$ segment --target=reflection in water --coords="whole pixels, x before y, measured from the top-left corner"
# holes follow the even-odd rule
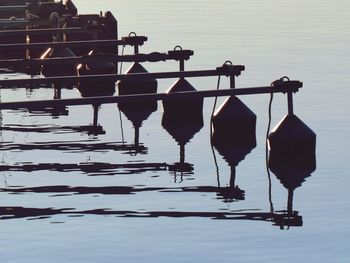
[[[211,186],[203,186],[181,187],[165,188],[167,187],[154,187],[132,186],[115,186],[97,187],[75,186],[77,187],[62,185],[52,186],[28,187],[14,187],[0,188],[1,191],[11,193],[17,194],[36,193],[45,193],[71,195],[95,194],[108,195],[114,195],[135,194],[145,192],[174,193],[215,193],[218,191],[217,187]],[[159,164],[159,167],[164,166],[164,164]]]
[[[50,218],[55,215],[79,216],[92,215],[107,215],[128,218],[154,218],[165,217],[178,218],[195,217],[216,219],[237,220],[264,221],[271,222],[269,221],[274,220],[274,216],[269,213],[250,211],[252,212],[245,212],[241,210],[238,212],[194,212],[172,211],[140,211],[122,210],[100,209],[86,210],[80,211],[73,208],[56,209],[54,208],[36,208],[14,207],[0,207],[0,219],[2,220],[6,219],[25,218],[33,220],[36,219]]]
[[[121,112],[132,122],[134,129],[134,141],[135,153],[142,153],[142,147],[140,147],[139,137],[140,135],[140,129],[142,125],[142,124],[151,114],[157,110],[157,101],[146,101],[142,102],[130,102],[118,103],[118,107]]]
[[[1,127],[0,126],[0,130],[5,131],[21,132],[40,133],[50,133],[61,134],[68,133],[77,132],[85,134],[93,134],[99,132],[104,132],[103,127],[99,125],[95,126],[91,125],[77,126],[64,126],[56,125],[52,126],[44,125],[37,124],[39,125],[27,125],[11,124],[7,124]]]
[[[45,170],[50,171],[69,172],[76,171],[80,171],[89,175],[90,176],[105,175],[130,174],[134,174],[141,173],[147,171],[161,171],[166,170],[167,165],[164,163],[138,163],[116,164],[96,162],[74,163],[40,163],[36,164],[27,162],[25,163],[19,163],[12,165],[0,165],[0,171],[8,171],[29,172]]]
[[[256,147],[255,130],[256,115],[248,110],[243,115],[241,102],[231,97],[224,104],[213,116],[211,124],[213,128],[211,135],[212,145],[225,160],[230,167],[231,172],[227,186],[223,186],[218,172],[218,186],[168,187],[125,186],[102,186],[98,187],[59,185],[32,187],[7,187],[0,189],[1,192],[9,194],[45,193],[52,197],[82,195],[133,195],[146,192],[167,193],[199,193],[203,196],[215,196],[226,203],[245,199],[245,191],[239,188],[236,183],[236,166]],[[55,215],[77,216],[94,215],[108,215],[122,217],[152,218],[165,217],[181,218],[186,217],[199,217],[215,219],[248,220],[272,222],[282,228],[286,226],[302,226],[302,218],[297,211],[293,211],[293,192],[314,171],[316,166],[314,157],[309,160],[303,157],[302,165],[292,156],[285,156],[286,159],[281,161],[281,155],[270,152],[269,166],[271,170],[288,190],[288,200],[287,211],[272,211],[266,212],[258,210],[236,211],[225,210],[217,212],[203,211],[199,212],[185,211],[146,211],[141,208],[137,211],[104,209],[81,210],[77,208],[48,208],[0,207],[0,219],[22,218],[33,219],[50,218]],[[185,162],[185,146],[203,126],[203,118],[202,111],[203,101],[178,101],[168,100],[163,102],[164,110],[162,118],[162,126],[175,140],[180,145],[180,155],[179,162],[170,165],[164,162],[150,163],[145,162],[127,163],[92,162],[78,163],[36,163],[20,162],[9,165],[3,163],[0,167],[1,172],[29,172],[42,171],[73,172],[77,171],[89,176],[124,175],[138,174],[148,172],[175,171],[175,182],[184,180],[182,175],[193,174],[193,165]],[[136,103],[119,103],[118,108],[133,124],[135,131],[135,138],[133,144],[128,145],[123,142],[101,142],[97,140],[35,142],[31,143],[19,144],[6,141],[2,143],[2,151],[18,151],[49,150],[76,153],[93,151],[98,152],[120,151],[127,154],[136,153],[148,154],[148,150],[139,141],[139,130],[143,123],[151,114],[157,110],[157,102],[138,102]],[[93,124],[88,126],[7,125],[0,127],[0,132],[5,131],[47,133],[64,133],[79,132],[97,135],[104,132],[103,128],[98,124],[99,105],[93,105]],[[58,100],[61,96],[61,89],[57,85],[54,89],[54,98]],[[181,78],[173,87],[185,86],[191,85]],[[66,111],[57,109],[57,115],[62,115]],[[178,177],[177,172],[180,172],[180,180]]]
[[[33,116],[51,116],[55,119],[60,117],[61,116],[68,116],[69,114],[68,108],[67,106],[57,105],[50,107],[42,106],[39,104],[34,105],[34,104],[30,106],[30,107],[18,109],[15,111],[27,112],[27,111]],[[53,95],[52,95],[54,100],[59,99],[61,99],[61,93],[62,89],[72,89],[76,86],[72,85],[60,84],[56,84],[50,83],[52,84],[47,84],[44,86],[40,86],[35,88],[48,88],[52,90],[53,91]],[[29,86],[31,87],[26,87],[27,94],[31,95],[33,88],[33,87]]]
[[[302,226],[302,217],[298,215],[298,211],[293,211],[293,202],[294,190],[298,187],[300,187],[307,177],[311,176],[311,174],[316,168],[314,158],[304,159],[303,161],[304,163],[302,167],[297,165],[290,165],[290,162],[282,163],[274,159],[274,155],[272,154],[269,160],[269,168],[276,176],[280,181],[284,187],[288,190],[287,211],[281,211],[280,216],[280,225],[282,229],[285,226]],[[288,157],[293,160],[293,155]]]
[[[190,217],[205,218],[220,220],[239,220],[258,221],[273,222],[274,225],[281,226],[285,225],[287,219],[279,214],[266,212],[259,212],[252,210],[226,211],[228,212],[220,211],[216,212],[202,211],[197,212],[195,211],[148,211],[142,210],[138,211],[128,210],[118,210],[106,209],[78,210],[74,208],[65,208],[61,209],[55,208],[36,208],[14,207],[0,207],[0,220],[20,218],[25,218],[29,220],[51,218],[56,215],[65,215],[69,217],[94,215],[113,216],[127,218],[159,218],[163,217],[172,218],[186,218]],[[297,218],[301,223],[301,217],[296,215],[294,217],[294,222]],[[295,227],[299,225],[291,225]]]
[[[96,152],[119,151],[123,151],[127,152],[133,149],[133,145],[125,144],[121,142],[94,142],[91,140],[84,140],[80,141],[66,141],[62,142],[58,141],[44,142],[38,142],[22,144],[17,144],[10,142],[4,142],[2,145],[2,151],[10,151],[17,150],[21,151],[34,150],[56,150],[66,152],[88,152],[92,151]]]

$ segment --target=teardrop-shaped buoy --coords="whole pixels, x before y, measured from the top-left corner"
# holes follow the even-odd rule
[[[295,167],[295,169],[306,169],[311,172],[316,169],[316,157],[315,153],[316,149],[316,134],[304,123],[295,115],[286,115],[280,123],[273,129],[268,137],[270,152],[270,161],[274,168],[282,168],[288,166],[288,168]]]
[[[118,103],[118,107],[131,122],[132,122],[134,127],[141,127],[143,121],[145,121],[153,112],[157,110],[157,101],[139,101],[137,102],[124,102]],[[118,82],[118,89],[119,95],[145,94],[153,93],[157,92],[157,79],[146,79],[142,80],[138,79],[130,79],[128,80],[123,80]],[[128,70],[126,74],[144,73],[148,72],[142,65],[138,63],[134,63]]]
[[[76,67],[75,63],[69,62],[68,63],[56,64],[51,65],[47,64],[42,67],[42,74],[45,76],[72,76],[76,75]],[[72,58],[76,57],[75,55],[70,48],[66,47],[59,47],[55,48],[49,48],[41,55],[40,59],[61,58]]]
[[[199,122],[203,122],[203,98],[194,98],[188,97],[190,98],[173,99],[163,100],[163,123],[170,123],[174,124],[178,122],[182,124],[187,123]],[[185,78],[180,78],[168,89],[167,93],[169,94],[178,92],[182,92],[197,91]]]
[[[177,141],[179,145],[185,145],[203,126],[203,99],[193,98],[187,98],[183,99],[171,99],[163,101],[163,108],[162,125],[165,130]],[[166,92],[169,94],[178,92],[193,91],[197,90],[186,80],[181,78]]]
[[[142,79],[136,78],[138,79],[130,79],[122,80],[117,83],[118,87],[119,95],[141,94],[150,93],[156,93],[157,91],[157,85],[158,83],[156,79]],[[139,63],[134,63],[127,71],[126,74],[147,73],[149,72]]]
[[[94,75],[109,74],[116,74],[116,66],[114,62],[108,61],[103,61],[104,55],[98,51],[94,50],[89,52],[88,56],[97,60],[89,63],[83,64],[79,64],[77,67],[77,72],[78,76]],[[115,92],[115,81],[96,80],[98,81],[90,80],[85,81],[81,79],[78,84],[78,89],[83,97],[102,96],[112,96]]]
[[[316,134],[304,123],[295,115],[286,115],[283,119],[271,132],[268,138],[270,151],[269,152],[269,166],[272,171],[287,189],[294,189],[302,184],[305,178],[311,175],[311,174],[316,168],[316,156],[315,152],[316,148]]]
[[[240,161],[244,159],[247,154],[256,147],[256,138],[255,134],[256,124],[256,115],[240,100],[234,96],[230,96],[214,114],[212,120],[213,133],[212,138],[213,145],[224,158],[230,166],[237,166]]]
[[[135,102],[122,102],[118,103],[118,107],[121,112],[131,121],[133,125],[135,130],[135,134],[134,143],[137,148],[139,145],[139,131],[142,124],[151,114],[157,110],[158,106],[157,101],[139,101]],[[130,79],[122,80],[118,82],[118,91],[119,95],[146,94],[153,93],[157,93],[157,87],[158,83],[156,79],[147,79]],[[127,70],[126,74],[148,73],[148,72],[140,63],[135,63]]]

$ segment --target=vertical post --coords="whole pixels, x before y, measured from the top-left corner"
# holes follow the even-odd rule
[[[93,127],[96,128],[98,124],[98,110],[99,106],[95,104],[96,105],[93,105],[94,114],[93,119]]]
[[[134,145],[135,147],[139,147],[139,134],[140,126],[135,126],[134,129],[135,129],[134,140]]]
[[[230,184],[230,188],[235,188],[236,171],[236,167],[232,165],[230,168],[231,168],[230,182],[229,186]]]
[[[235,88],[235,77],[236,76],[232,75],[230,77],[230,88],[233,89]]]
[[[288,97],[288,115],[291,115],[295,114],[293,112],[293,96],[292,92],[288,92],[287,99]]]
[[[184,61],[185,60],[181,59],[179,61],[179,69],[180,71],[184,71]]]
[[[57,99],[61,99],[61,87],[57,86],[59,85],[52,84],[52,86],[54,90],[54,97],[55,101]]]
[[[186,145],[182,144],[180,146],[180,163],[183,164],[185,163],[185,146]]]
[[[139,52],[139,47],[140,46],[136,45],[134,47],[134,53],[136,56]]]
[[[288,214],[292,214],[293,212],[293,194],[294,190],[292,189],[288,189],[288,199],[287,210]]]
[[[30,50],[28,47],[25,52],[25,57],[26,59],[30,59]],[[26,35],[26,44],[30,44],[31,40],[30,42],[30,36],[28,35]],[[30,28],[27,24],[26,29],[27,30],[31,29]]]

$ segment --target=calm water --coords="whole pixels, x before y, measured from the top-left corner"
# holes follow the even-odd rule
[[[182,173],[170,170],[180,159],[179,145],[161,125],[162,105],[145,120],[140,130],[140,146],[135,148],[134,127],[116,105],[103,105],[99,110],[99,123],[106,133],[97,135],[88,134],[93,118],[93,110],[90,106],[68,107],[64,115],[53,117],[51,112],[29,111],[2,111],[1,150],[2,170],[1,174],[0,253],[2,262],[208,262],[224,260],[230,262],[349,262],[349,193],[350,181],[348,177],[349,119],[350,17],[350,4],[346,0],[322,1],[249,0],[189,1],[120,1],[102,0],[98,2],[75,0],[80,13],[96,13],[100,10],[110,10],[118,18],[121,37],[132,31],[149,37],[149,41],[141,48],[141,52],[168,51],[178,45],[195,51],[195,55],[186,64],[186,69],[213,69],[229,60],[236,64],[246,65],[246,70],[237,80],[237,87],[268,85],[274,80],[286,75],[303,82],[304,86],[295,96],[295,113],[317,133],[317,168],[294,193],[293,208],[302,218],[302,226],[285,227],[283,231],[268,216],[272,205],[275,211],[286,210],[288,192],[275,176],[271,175],[271,200],[269,196],[269,182],[265,164],[265,135],[268,121],[267,108],[269,99],[268,95],[248,96],[241,98],[257,115],[257,146],[236,168],[236,183],[245,193],[244,200],[224,200],[220,195],[220,189],[229,185],[231,168],[216,151],[217,168],[210,145],[209,122],[213,99],[206,99],[204,106],[204,127],[185,145],[185,162],[194,169]],[[28,99],[49,99],[53,97],[52,89],[1,90],[1,101]],[[286,112],[286,97],[276,94],[273,105],[272,125],[276,125]],[[188,79],[199,90],[216,88],[217,78]],[[150,71],[177,70],[176,62],[162,62],[157,64],[143,64]],[[163,80],[158,82],[158,92],[165,92],[175,80]],[[66,89],[62,91],[62,98],[79,97],[79,91]],[[14,74],[3,74],[3,78],[21,77]],[[228,87],[228,81],[224,79],[221,87]],[[133,52],[127,48],[124,53]]]

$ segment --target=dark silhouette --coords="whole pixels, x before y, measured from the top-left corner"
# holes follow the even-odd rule
[[[148,119],[151,114],[157,110],[158,106],[157,101],[138,101],[136,102],[126,102],[118,103],[118,107],[120,112],[124,114],[128,120],[132,122],[134,129],[134,143],[135,151],[131,152],[131,154],[143,153],[140,147],[139,137],[140,135],[140,129],[144,121]],[[118,81],[118,91],[119,95],[146,94],[157,93],[157,89],[158,83],[156,79],[147,79],[143,80],[139,79],[129,80]],[[135,63],[128,69],[126,74],[147,73],[147,71],[140,63]],[[137,48],[134,52],[137,53]]]
[[[180,100],[174,99],[168,99],[163,101],[163,106],[162,127],[173,137],[180,147],[180,160],[171,167],[171,170],[182,172],[191,172],[194,167],[190,164],[185,162],[185,145],[192,139],[195,134],[201,130],[204,124],[203,121],[203,98],[189,98]],[[166,93],[172,93],[188,91],[195,91],[194,87],[189,82],[183,78],[180,78]]]
[[[285,226],[302,226],[302,217],[298,215],[298,212],[293,210],[293,197],[295,189],[301,186],[305,179],[310,176],[316,170],[316,157],[315,153],[316,141],[316,134],[299,119],[299,118],[292,114],[288,114],[276,128],[271,133],[268,138],[270,147],[268,164],[270,169],[276,176],[288,191],[287,210],[281,212],[280,216],[277,221],[281,228]]]
[[[254,113],[237,98],[234,96],[227,99],[219,109],[213,115],[211,122],[211,141],[212,145],[225,160],[230,167],[231,171],[230,177],[229,186],[225,187],[220,187],[220,178],[218,168],[217,169],[218,184],[221,190],[219,196],[226,202],[231,202],[234,200],[244,200],[245,196],[245,192],[238,187],[235,182],[236,176],[236,168],[241,160],[242,161],[256,146],[255,130],[256,124],[256,117]],[[213,149],[215,161],[216,163],[215,153]]]
[[[101,80],[95,81],[88,80],[90,81],[79,81],[78,85],[78,89],[83,97],[104,96],[110,96],[114,95],[115,91],[115,81],[105,81]],[[90,75],[109,74],[115,74],[117,70],[116,63],[101,60],[97,60],[93,63],[81,64],[77,65],[77,75],[80,76]],[[88,54],[88,56],[93,57],[98,57],[99,55],[103,55],[101,51],[97,49],[92,49]]]
[[[134,129],[134,144],[135,152],[133,153],[143,153],[142,148],[139,140],[140,134],[140,129],[144,121],[148,119],[151,114],[157,110],[157,101],[146,101],[142,102],[132,102],[118,103],[118,107],[121,112],[125,115],[128,120],[132,122]]]
[[[21,218],[32,219],[30,220],[37,219],[51,218],[56,215],[65,215],[69,217],[95,215],[110,216],[114,216],[128,218],[158,218],[162,217],[183,218],[193,217],[214,219],[219,220],[237,220],[260,221],[280,223],[280,218],[273,214],[266,212],[258,212],[253,210],[234,212],[225,212],[221,211],[217,212],[209,212],[205,211],[201,212],[166,211],[147,211],[117,210],[105,209],[79,210],[72,208],[36,208],[14,207],[4,207],[0,207],[0,220]]]

